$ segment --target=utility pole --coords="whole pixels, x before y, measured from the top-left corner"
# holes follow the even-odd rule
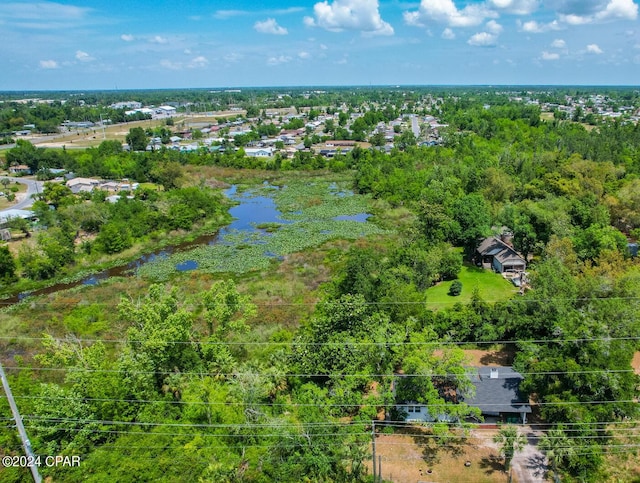
[[[373,479],[373,483],[377,483],[377,475],[376,466],[377,462],[376,459],[376,455],[375,424],[375,420],[372,420],[372,457]]]
[[[19,433],[28,462],[32,463],[30,469],[35,483],[41,483],[42,479],[39,473],[35,457],[32,450],[30,441],[29,440],[16,404],[11,391],[8,380],[4,371],[2,364],[0,362],[0,378],[12,412],[15,423]]]
[[[103,140],[106,140],[106,133],[103,119],[102,118],[102,114],[100,114],[101,128],[102,126],[103,136]]]

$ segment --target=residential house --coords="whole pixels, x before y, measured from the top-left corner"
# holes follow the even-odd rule
[[[475,258],[477,264],[486,268],[490,268],[499,273],[510,272],[523,272],[526,268],[526,260],[506,242],[497,236],[493,236],[487,238],[481,242],[476,251]]]
[[[396,409],[400,411],[401,413],[407,415],[403,418],[407,422],[455,422],[448,415],[442,414],[434,416],[429,412],[427,405],[414,402],[403,402],[396,405]]]
[[[327,140],[326,142],[326,146],[329,147],[352,147],[356,145],[356,142],[352,140]]]
[[[18,165],[14,166],[10,166],[8,171],[12,174],[31,174],[31,169],[26,165]]]
[[[35,213],[30,210],[10,209],[6,209],[0,213],[0,228],[7,228],[10,220],[14,218],[19,218],[31,220],[35,220]]]
[[[101,189],[108,192],[117,192],[119,188],[118,183],[114,181],[111,181],[103,183],[100,185],[100,189]]]
[[[246,156],[251,157],[269,157],[273,156],[273,148],[269,147],[264,147],[266,148],[246,148],[244,149],[245,153]]]
[[[75,194],[82,192],[90,192],[97,188],[100,184],[100,182],[94,179],[77,177],[69,180],[66,183],[67,187]]]
[[[478,408],[485,422],[505,422],[526,424],[527,414],[531,414],[531,406],[527,398],[520,390],[520,385],[524,377],[509,366],[497,366],[495,367],[469,367],[469,375],[472,383],[475,388],[475,394],[471,396],[465,396],[455,391],[450,391],[442,396],[447,402],[458,403],[463,402],[472,407]],[[439,408],[430,411],[428,405],[410,401],[399,401],[396,405],[396,409],[403,413],[407,422],[454,422],[447,414],[439,414]]]
[[[498,366],[494,367],[481,367],[471,368],[474,372],[472,376],[472,382],[475,387],[475,396],[460,399],[470,406],[479,408],[486,422],[496,421],[526,424],[527,414],[531,414],[531,407],[528,399],[520,390],[520,385],[524,377],[510,366]]]

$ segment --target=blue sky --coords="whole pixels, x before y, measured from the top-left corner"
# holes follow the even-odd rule
[[[0,5],[0,90],[219,87],[225,86],[479,84],[638,84],[640,69],[640,24],[638,18],[638,0],[428,0],[415,1],[387,0],[266,1],[138,0],[100,0],[41,2],[4,0]]]

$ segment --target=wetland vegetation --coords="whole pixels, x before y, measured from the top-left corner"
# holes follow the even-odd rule
[[[453,90],[449,93],[343,92],[295,100],[300,122],[324,116],[324,121],[301,137],[351,142],[360,137],[383,142],[375,131],[381,122],[398,142],[387,151],[362,144],[328,158],[307,150],[288,157],[251,158],[226,138],[224,150],[124,152],[112,141],[86,151],[39,150],[20,142],[6,157],[38,166],[73,167],[86,176],[126,176],[141,183],[138,190],[109,204],[104,192],[73,194],[63,183],[51,182],[33,207],[39,222],[9,226],[13,237],[0,250],[0,276],[4,295],[60,280],[79,280],[109,264],[122,264],[124,271],[69,288],[25,298],[0,310],[2,359],[36,453],[82,455],[81,468],[42,468],[55,481],[126,481],[367,482],[372,430],[392,433],[398,424],[396,385],[417,404],[438,409],[441,420],[424,426],[434,445],[445,447],[454,435],[461,446],[480,411],[450,396],[473,391],[466,349],[502,349],[524,377],[521,388],[529,394],[556,470],[568,481],[604,481],[614,465],[616,478],[629,480],[638,475],[635,447],[639,380],[631,365],[639,348],[640,266],[631,249],[640,232],[638,192],[640,168],[640,128],[632,121],[591,118],[593,130],[557,112],[543,117],[540,106],[565,97],[545,90],[532,94]],[[527,263],[528,282],[520,293],[508,280],[471,262],[479,240],[506,231]],[[420,145],[408,135],[410,114],[439,119],[438,143]],[[20,442],[10,425],[0,427],[0,446],[6,454],[20,454]],[[24,469],[0,468],[0,480],[18,482],[29,476]],[[251,122],[257,132],[275,120],[260,117],[264,102]],[[618,105],[639,102],[624,89],[613,98]],[[11,415],[5,398],[1,398],[0,415],[8,421]]]

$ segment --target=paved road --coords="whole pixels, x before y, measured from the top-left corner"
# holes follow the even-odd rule
[[[32,179],[21,177],[6,177],[13,182],[16,181],[23,184],[27,184],[27,190],[26,194],[23,199],[9,208],[5,210],[0,210],[0,213],[8,210],[9,209],[26,209],[32,206],[34,200],[32,196],[33,195],[38,193],[42,193],[44,182],[36,181]],[[5,178],[5,177],[0,177],[0,179]],[[2,187],[0,184],[0,190]]]
[[[421,133],[419,125],[419,120],[417,116],[413,115],[411,118],[412,128],[413,134],[415,135],[416,139],[419,139]]]
[[[529,426],[519,427],[519,431],[527,437],[527,444],[522,451],[516,453],[511,463],[514,480],[520,483],[543,483],[548,481],[545,477],[548,471],[548,463],[545,455],[537,447],[539,440],[543,433],[540,431],[532,430]]]

